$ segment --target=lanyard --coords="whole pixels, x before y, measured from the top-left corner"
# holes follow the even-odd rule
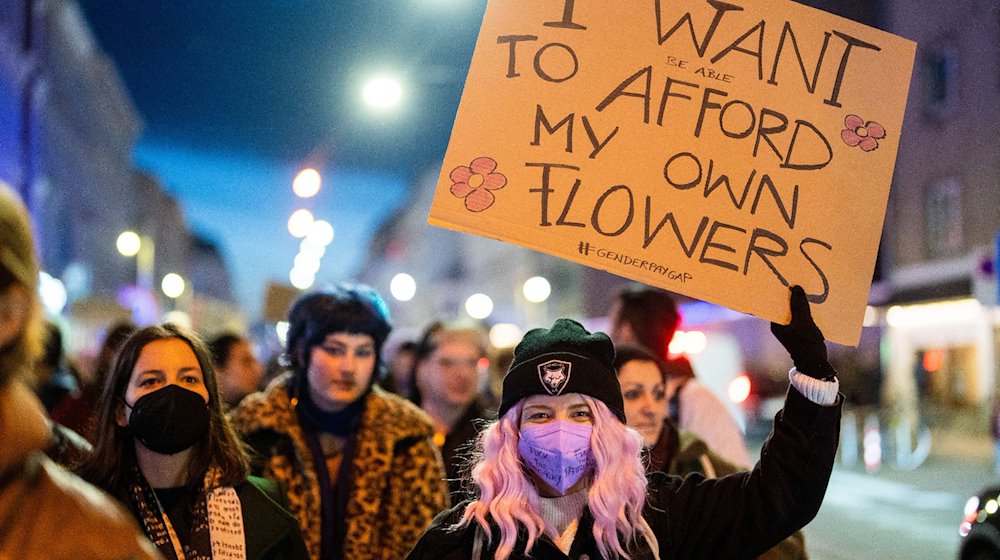
[[[174,550],[177,560],[186,560],[186,557],[183,551],[183,548],[175,531],[159,499],[153,491],[153,496],[156,501],[157,507],[161,515],[162,520],[168,533],[168,537]]]

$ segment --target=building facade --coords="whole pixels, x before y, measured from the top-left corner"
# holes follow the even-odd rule
[[[220,259],[193,258],[192,252],[202,255],[206,250],[193,239],[177,201],[165,191],[156,178],[133,168],[132,153],[142,129],[142,121],[114,65],[97,44],[77,3],[72,0],[0,0],[0,179],[18,189],[31,211],[42,268],[51,276],[61,279],[69,298],[64,318],[70,323],[69,349],[84,351],[94,345],[108,323],[127,317],[141,323],[159,320],[163,311],[192,301],[171,301],[159,291],[159,280],[170,271],[190,279],[192,266],[213,268],[199,275],[224,278],[212,287],[212,300],[228,304],[231,315],[236,313],[226,271]],[[137,231],[152,248],[147,265],[120,254],[115,246],[118,235],[125,230]]]
[[[992,0],[962,0],[943,6],[928,0],[884,2],[884,28],[917,42],[917,51],[881,250],[884,278],[871,295],[884,331],[885,395],[904,417],[936,429],[987,433],[989,407],[997,388],[997,311],[996,254],[1000,215],[995,211],[1000,197],[1000,56],[1000,5]]]

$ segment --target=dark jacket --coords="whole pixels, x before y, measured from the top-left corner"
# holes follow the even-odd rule
[[[660,558],[664,560],[747,559],[759,555],[807,524],[818,512],[831,474],[839,436],[841,397],[835,406],[825,407],[812,403],[794,389],[789,389],[784,408],[776,420],[774,430],[762,450],[762,459],[752,471],[709,480],[696,473],[683,478],[659,472],[648,474],[648,497],[643,514],[658,539]],[[455,532],[447,529],[460,519],[465,503],[439,515],[408,557],[412,560],[465,560],[471,558],[477,527],[474,523]],[[589,515],[584,515],[568,558],[576,560],[584,555],[593,560],[601,558],[592,534]],[[535,546],[531,557],[537,560],[554,559],[566,560],[566,556],[543,537]],[[526,558],[522,539],[511,558]],[[635,551],[634,558],[652,558],[651,550]],[[484,547],[482,558],[491,559],[494,547]]]
[[[649,449],[647,472],[660,471],[665,473],[682,477],[692,473],[697,473],[708,478],[716,478],[746,470],[727,461],[710,450],[708,446],[693,432],[678,429],[670,419],[666,419],[663,428],[655,445]],[[800,530],[758,557],[758,560],[806,560],[808,556],[806,550],[804,533]]]
[[[266,479],[252,476],[235,488],[241,503],[248,560],[308,560],[309,558],[297,519],[287,511],[286,498],[280,487],[275,483]]]
[[[240,500],[243,522],[247,556],[247,560],[310,560],[297,520],[288,510],[284,493],[276,483],[259,477],[251,476],[233,488]],[[112,494],[122,503],[126,505],[137,521],[142,525],[141,515],[130,498],[126,489],[120,489]]]
[[[445,467],[452,503],[456,504],[471,496],[464,470],[470,453],[474,448],[478,434],[486,422],[495,419],[495,407],[490,411],[482,402],[474,401],[467,409],[464,415],[455,423],[455,427],[447,435],[441,448],[441,452]]]

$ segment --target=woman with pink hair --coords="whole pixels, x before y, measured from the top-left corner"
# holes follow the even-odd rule
[[[409,560],[550,559],[656,559],[753,558],[795,532],[815,517],[824,496],[836,452],[840,414],[839,383],[827,359],[823,336],[812,320],[805,293],[796,286],[791,295],[792,321],[787,325],[772,324],[772,331],[794,360],[785,406],[754,470],[710,480],[696,474],[684,478],[658,473],[647,475],[639,455],[644,441],[639,433],[627,427],[622,396],[613,364],[616,351],[605,333],[590,333],[574,320],[558,319],[551,329],[530,330],[515,350],[514,359],[504,380],[498,420],[482,432],[471,472],[479,496],[440,513],[409,555]]]

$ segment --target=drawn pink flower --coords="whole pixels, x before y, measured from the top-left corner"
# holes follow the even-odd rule
[[[450,178],[454,182],[449,191],[455,196],[464,199],[465,206],[469,211],[476,212],[484,211],[494,203],[495,197],[491,191],[497,190],[506,186],[507,181],[504,175],[495,172],[498,163],[490,157],[480,157],[473,160],[469,166],[458,166],[450,174]]]
[[[884,138],[886,134],[884,127],[875,121],[871,121],[865,122],[861,117],[851,114],[845,118],[845,127],[841,133],[842,140],[848,145],[852,147],[857,146],[866,152],[874,150],[878,147],[878,140]]]

